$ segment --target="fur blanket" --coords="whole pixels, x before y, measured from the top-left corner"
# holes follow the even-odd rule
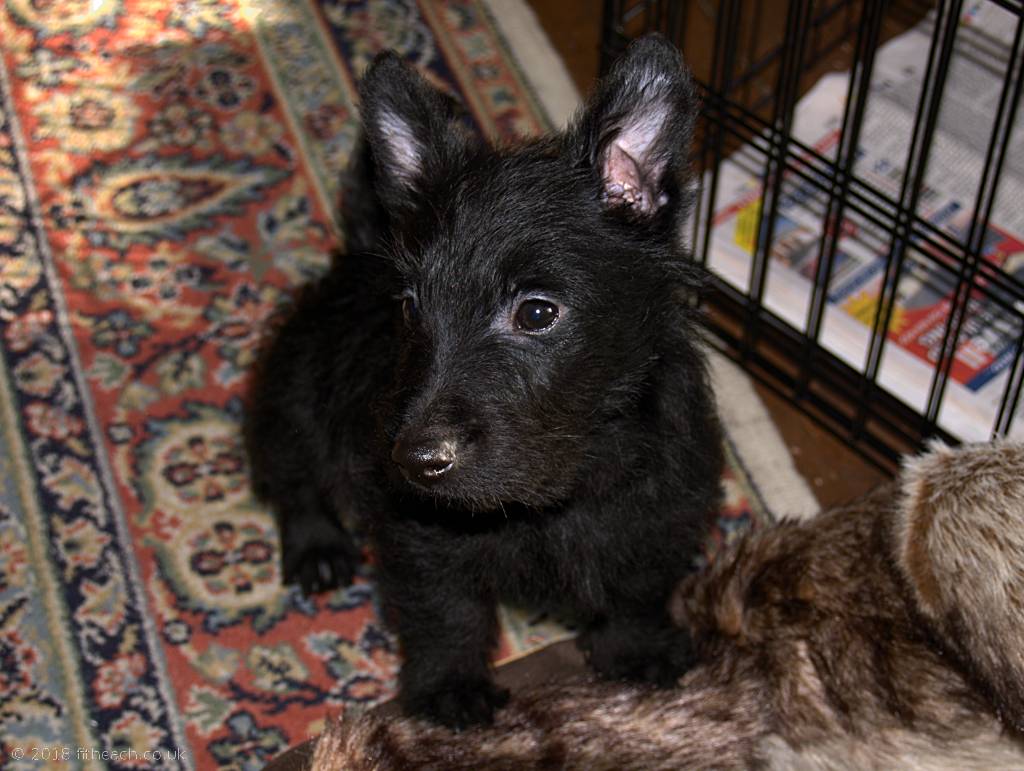
[[[1016,730],[1024,726],[1024,445],[1004,443],[955,449],[939,447],[907,463],[897,483],[851,505],[803,522],[785,521],[745,538],[704,573],[685,580],[671,600],[674,621],[690,629],[699,649],[700,663],[669,690],[587,680],[553,683],[518,694],[490,727],[455,733],[418,720],[370,715],[333,725],[318,743],[313,766],[319,771],[377,769],[676,769],[685,768],[870,769],[995,769],[1024,767],[1024,747]]]

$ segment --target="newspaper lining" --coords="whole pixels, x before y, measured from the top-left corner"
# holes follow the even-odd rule
[[[974,206],[1017,23],[1016,16],[989,2],[970,2],[962,14],[917,213],[959,243],[965,242],[974,214]],[[991,434],[1021,337],[1023,308],[995,292],[979,275],[971,292],[938,420],[940,426],[964,441],[986,440]],[[908,245],[877,383],[920,413],[924,412],[955,290],[957,265],[948,265],[923,242]],[[879,48],[854,168],[855,176],[898,201],[934,23],[932,16]],[[857,370],[863,371],[892,236],[847,208],[836,250],[819,340],[824,347]],[[787,171],[779,196],[763,302],[768,309],[803,333],[806,327],[828,196],[812,184]],[[709,252],[709,268],[733,285],[747,293],[760,218],[764,153],[747,144],[720,164]],[[1024,199],[1024,131],[1018,118],[1011,135],[993,212],[982,246],[982,258],[1020,281],[1024,280],[1024,207],[1016,204]],[[835,73],[824,76],[797,105],[792,134],[796,139],[833,159],[838,146],[849,75]],[[1024,438],[1024,419],[1016,418],[1009,435]],[[704,222],[698,224],[697,243],[704,242]],[[710,191],[710,175],[705,178],[704,191]]]

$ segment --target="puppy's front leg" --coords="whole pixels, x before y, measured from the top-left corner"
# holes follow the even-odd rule
[[[362,555],[349,533],[345,530],[333,508],[326,503],[326,497],[307,487],[300,486],[286,499],[282,494],[277,505],[277,515],[281,544],[282,575],[285,585],[298,583],[306,596],[351,584]]]
[[[506,703],[509,693],[493,684],[490,665],[490,654],[496,641],[497,624],[495,600],[467,575],[456,570],[431,570],[429,565],[419,564],[415,580],[409,580],[410,561],[405,559],[403,580],[381,582],[388,612],[393,613],[404,659],[399,679],[401,704],[406,714],[422,716],[446,726],[458,729],[492,722],[494,711]]]
[[[663,687],[675,686],[677,679],[697,662],[689,632],[671,625],[665,613],[665,619],[655,614],[617,616],[594,623],[580,635],[579,644],[592,668],[601,676],[608,679],[646,682]]]

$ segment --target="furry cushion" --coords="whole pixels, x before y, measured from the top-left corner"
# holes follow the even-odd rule
[[[900,480],[856,503],[804,522],[785,521],[744,538],[705,572],[683,581],[671,602],[675,622],[691,630],[701,662],[668,691],[582,678],[530,688],[499,713],[494,726],[455,733],[418,720],[370,715],[334,724],[318,743],[313,765],[317,769],[509,769],[536,768],[592,769],[767,768],[788,769],[987,769],[1024,767],[1024,747],[1017,732],[1024,720],[1024,446],[1007,442],[954,449],[934,445],[927,454],[906,463]]]

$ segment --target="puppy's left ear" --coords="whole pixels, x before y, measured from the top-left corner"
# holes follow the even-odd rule
[[[369,66],[360,83],[361,110],[365,134],[373,161],[374,186],[381,200],[392,215],[414,208],[429,181],[433,179],[463,151],[467,136],[458,127],[458,107],[454,100],[425,81],[412,67],[390,51],[379,54]]]
[[[633,42],[599,86],[567,135],[571,150],[579,154],[577,161],[594,169],[600,185],[599,194],[607,207],[622,210],[635,218],[651,219],[683,194],[687,172],[687,160],[697,109],[696,88],[678,50],[660,35],[650,35]]]

